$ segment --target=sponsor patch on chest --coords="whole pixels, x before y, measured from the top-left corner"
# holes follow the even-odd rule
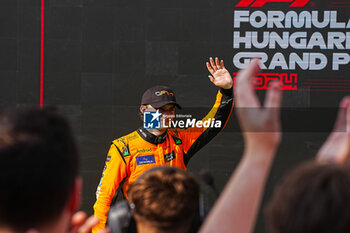
[[[145,148],[141,149],[137,149],[137,151],[135,152],[139,153],[152,152],[152,149],[150,148]]]
[[[178,145],[182,144],[182,140],[180,138],[173,136],[172,136],[176,145]]]
[[[145,155],[147,156],[142,156],[136,157],[137,166],[138,165],[151,164],[155,163],[155,159],[154,155]]]
[[[164,155],[164,160],[165,162],[169,162],[173,160],[174,158],[175,160],[175,155],[174,151],[169,152],[171,153],[165,154]]]

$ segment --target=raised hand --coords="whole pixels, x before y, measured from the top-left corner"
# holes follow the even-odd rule
[[[280,109],[282,93],[277,83],[267,93],[265,100],[264,106],[262,107],[255,93],[253,82],[259,70],[259,61],[254,59],[245,70],[240,71],[235,84],[236,89],[235,92],[236,113],[244,136],[245,147],[242,159],[236,169],[218,200],[209,214],[201,228],[199,233],[209,233],[213,232],[228,233],[234,232],[245,233],[249,233],[253,232],[265,184],[267,178],[278,146],[281,139],[280,124]]]
[[[233,83],[232,77],[224,66],[224,63],[222,59],[219,63],[219,60],[216,56],[215,61],[215,63],[212,57],[210,57],[209,62],[206,62],[206,64],[208,71],[212,74],[208,76],[210,77],[209,78],[212,83],[217,86],[225,89],[229,89],[232,87]]]
[[[350,96],[346,96],[348,97],[344,97],[340,104],[340,110],[339,108],[337,119],[332,132],[327,139],[318,152],[316,157],[317,161],[324,162],[331,162],[335,163],[342,164],[350,163]]]
[[[260,71],[258,59],[254,59],[247,68],[241,71],[238,76],[235,84],[236,88],[235,92],[236,112],[242,130],[246,145],[262,149],[276,149],[281,139],[280,112],[280,108],[282,96],[282,93],[277,83],[272,83],[272,89],[268,90],[265,100],[264,106],[261,106],[254,89],[254,81],[257,74]]]

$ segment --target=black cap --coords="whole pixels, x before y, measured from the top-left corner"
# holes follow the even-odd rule
[[[173,90],[166,86],[155,86],[146,90],[142,96],[141,105],[145,105],[149,104],[153,106],[152,107],[156,108],[160,108],[168,104],[173,104],[180,109],[182,109],[180,105],[176,102],[175,94]]]

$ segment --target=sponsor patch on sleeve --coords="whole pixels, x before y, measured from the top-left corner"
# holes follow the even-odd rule
[[[99,187],[98,186],[96,193],[96,200],[98,200],[101,188]]]
[[[154,155],[145,155],[147,156],[142,156],[136,157],[137,166],[138,165],[151,164],[155,163],[155,159]]]
[[[129,147],[127,144],[123,149],[123,156],[125,157],[130,155],[129,148]]]

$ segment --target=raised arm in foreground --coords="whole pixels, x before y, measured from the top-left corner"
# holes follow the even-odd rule
[[[231,177],[222,194],[207,218],[200,231],[201,233],[214,232],[218,232],[223,233],[228,232],[251,233],[254,229],[255,222],[266,180],[276,151],[281,139],[280,124],[280,109],[282,95],[278,85],[274,84],[271,90],[268,90],[264,105],[262,108],[254,91],[253,81],[259,70],[258,60],[253,60],[249,66],[239,74],[236,83],[235,99],[237,108],[236,111],[243,134],[245,144],[245,148],[242,160],[237,169]]]
[[[331,162],[339,164],[345,164],[350,163],[350,95],[343,98],[340,104],[340,107],[338,111],[338,115],[333,130],[325,142],[320,149],[315,159],[320,162]]]

